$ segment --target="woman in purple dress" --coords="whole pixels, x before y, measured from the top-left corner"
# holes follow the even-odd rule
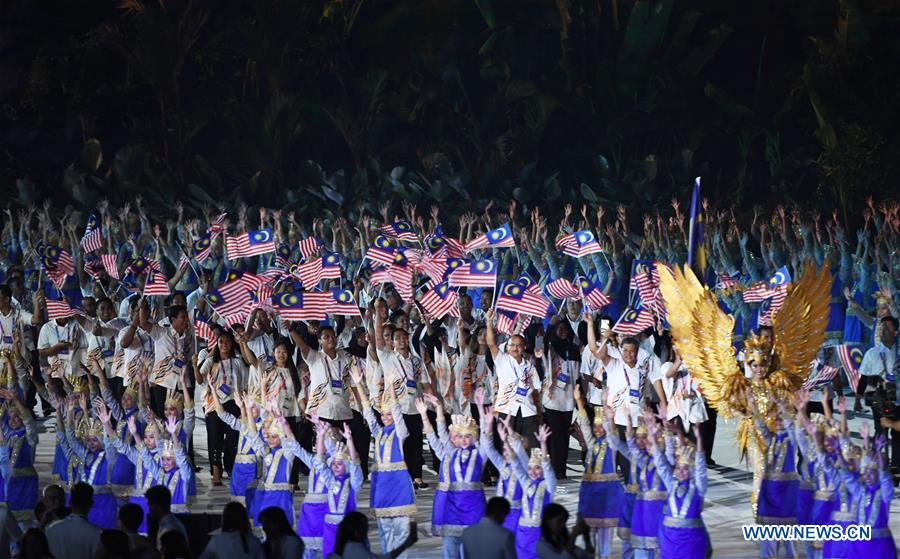
[[[541,534],[542,511],[552,500],[556,490],[556,478],[547,449],[547,440],[551,433],[546,425],[541,425],[536,436],[541,445],[541,449],[533,449],[529,459],[520,441],[516,439],[510,442],[516,454],[516,458],[511,464],[522,486],[521,515],[515,536],[516,551],[518,559],[537,559],[536,546]],[[512,431],[508,423],[511,422],[512,417],[507,417],[507,428],[501,432],[506,435]]]
[[[499,472],[495,495],[506,499],[510,504],[510,511],[503,522],[502,526],[514,534],[516,533],[521,515],[522,485],[519,481],[512,464],[516,459],[515,453],[510,445],[511,440],[519,440],[523,446],[525,441],[516,433],[506,433],[501,438],[504,442],[502,455],[495,449],[492,436],[494,421],[493,410],[484,407],[484,390],[480,388],[476,391],[475,398],[476,404],[481,424],[481,437],[480,444],[487,457]],[[505,425],[498,421],[497,426],[501,432],[505,432]]]

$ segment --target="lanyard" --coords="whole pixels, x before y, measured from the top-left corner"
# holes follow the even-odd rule
[[[517,365],[513,360],[513,368],[514,374],[516,378],[516,382],[517,386],[524,383],[524,381],[527,381],[530,367],[528,361],[524,362],[524,367],[520,378],[518,367],[518,363]]]
[[[338,375],[336,379],[332,374],[331,369],[329,362],[329,358],[323,351],[323,362],[325,366],[328,376],[330,380],[342,380],[342,372],[343,370],[341,361],[339,357],[337,359],[337,367]],[[336,353],[336,356],[340,355]]]
[[[419,366],[417,361],[415,357],[410,356],[409,360],[411,364],[412,376],[408,374],[403,364],[403,359],[398,353],[397,359],[402,372],[406,380],[417,380],[419,375]]]

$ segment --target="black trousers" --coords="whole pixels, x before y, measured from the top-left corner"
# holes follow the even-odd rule
[[[537,416],[523,417],[520,408],[513,418],[511,424],[513,431],[527,439],[530,448],[537,448],[539,444],[536,438],[537,429],[539,425]],[[499,418],[504,420],[509,415],[500,413]]]
[[[124,378],[116,376],[108,379],[107,380],[109,387],[111,393],[116,400],[121,400],[121,397],[124,391],[124,384],[123,386]]]
[[[557,479],[566,479],[566,465],[569,446],[570,428],[572,424],[572,411],[564,412],[545,408],[544,413],[544,421],[551,431],[552,435],[548,441],[548,449],[550,453],[550,460]]]
[[[165,401],[168,394],[168,389],[163,386],[151,384],[149,388],[149,403],[151,410],[155,413],[158,418],[164,418],[165,416],[164,410],[165,406]]]
[[[404,414],[403,418],[407,428],[409,435],[403,442],[403,450],[409,474],[413,479],[421,479],[422,475],[424,459],[423,452],[424,428],[421,416],[417,414]]]
[[[368,426],[362,414],[353,409],[353,419],[351,419],[350,425],[353,443],[360,457],[360,464],[363,474],[364,479],[368,479],[369,467],[369,452],[371,441],[371,434]]]
[[[620,474],[627,479],[628,472],[630,471],[630,459],[621,453],[616,453],[616,464]],[[620,440],[627,445],[626,434],[626,427],[623,425],[616,425],[617,433]]]
[[[311,453],[315,453],[313,442],[315,437],[315,431],[313,425],[310,421],[301,421],[294,419],[296,425],[295,436],[300,446]],[[298,459],[295,465],[291,472],[290,481],[293,484],[298,483],[300,475],[309,475],[311,469],[304,462]],[[289,423],[292,419],[288,419]],[[297,462],[300,462],[298,467]]]
[[[206,421],[210,466],[218,466],[228,472],[232,470],[237,450],[239,433],[231,428],[220,418],[216,412],[206,414]],[[234,400],[223,403],[224,410],[236,417],[240,417],[240,411]]]
[[[873,409],[874,428],[876,436],[883,434],[889,439],[889,443],[883,450],[885,459],[889,466],[892,473],[897,474],[900,469],[900,432],[889,428],[885,428],[880,425],[882,416]]]
[[[700,425],[700,432],[703,446],[707,461],[708,462],[712,460],[712,454],[717,426],[717,410],[711,406],[708,402],[704,401],[704,405],[709,419]]]

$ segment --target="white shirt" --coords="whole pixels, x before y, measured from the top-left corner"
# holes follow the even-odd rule
[[[149,369],[152,365],[154,360],[154,343],[150,335],[139,327],[136,328],[130,345],[126,347],[123,346],[122,342],[128,328],[125,328],[120,331],[117,338],[117,347],[122,351],[122,360],[121,365],[117,370],[117,375],[128,381],[140,366],[145,366]]]
[[[868,376],[878,376],[885,380],[888,372],[894,371],[895,362],[898,351],[898,344],[895,340],[893,347],[889,348],[880,342],[875,346],[866,351],[859,369],[860,374]]]
[[[33,350],[33,343],[29,343],[31,336],[30,332],[31,328],[32,314],[18,307],[11,306],[10,313],[5,315],[0,312],[0,349],[12,349],[13,345],[13,331],[18,330],[20,334],[20,354],[27,357],[29,351]]]
[[[484,404],[492,404],[496,388],[496,377],[493,371],[488,367],[486,355],[473,354],[470,349],[466,347],[457,361],[456,367],[459,372],[459,377],[462,382],[471,382],[473,394],[472,399],[474,403],[474,392],[479,388],[484,388]]]
[[[331,358],[322,350],[316,350],[310,349],[304,359],[310,369],[310,381],[309,394],[306,413],[310,414],[317,413],[322,419],[341,420],[348,420],[353,418],[349,403],[350,387],[355,385],[350,374],[350,367],[359,367],[358,359],[341,349],[336,350],[335,358]]]
[[[604,368],[602,362],[594,356],[589,347],[585,346],[582,352],[582,357],[580,369],[582,376],[595,378],[602,381],[605,377]],[[588,404],[596,406],[603,406],[602,395],[602,391],[590,382],[588,390]]]
[[[258,383],[269,365],[274,363],[274,347],[275,343],[273,334],[267,334],[257,329],[252,338],[247,341],[247,347],[257,359],[257,364],[250,367],[250,378],[252,382]]]
[[[122,352],[118,351],[117,336],[122,329],[127,327],[128,323],[125,319],[115,318],[108,322],[104,322],[98,319],[92,319],[85,328],[85,332],[87,340],[87,352],[96,354],[103,365],[107,378],[115,377],[114,362],[117,353],[121,354]],[[93,333],[95,325],[99,325],[103,330],[98,336]]]
[[[195,339],[192,326],[187,327],[184,333],[179,335],[171,326],[164,326],[154,325],[149,333],[154,342],[154,364],[149,379],[152,384],[163,386],[169,389],[174,389],[178,387],[180,374],[182,370],[191,366],[191,360],[195,350]]]
[[[566,360],[559,356],[548,345],[543,361],[545,374],[542,386],[542,404],[543,408],[563,412],[569,412],[574,410],[574,388],[580,369],[579,362],[570,360]],[[555,380],[552,378],[556,368],[560,368]]]
[[[616,407],[615,421],[616,425],[626,425],[626,414],[630,412],[632,419],[632,425],[637,425],[637,419],[641,414],[642,395],[643,382],[652,382],[652,378],[658,374],[658,368],[654,364],[654,355],[639,350],[635,367],[629,367],[621,358],[612,356],[613,352],[609,351],[609,361],[606,366],[608,393],[607,404]],[[616,350],[615,355],[621,355]]]
[[[522,362],[518,363],[507,352],[501,351],[494,360],[495,370],[498,382],[498,393],[495,398],[495,411],[515,416],[521,411],[522,417],[531,417],[537,414],[531,391],[539,391],[541,387],[541,382],[533,361],[529,358],[523,358]]]
[[[659,369],[663,388],[668,403],[666,420],[670,420],[677,416],[681,417],[684,425],[705,421],[707,416],[702,397],[698,391],[699,385],[692,377],[689,370],[682,365],[672,378],[665,376],[674,363],[666,361]]]
[[[44,324],[40,330],[38,342],[38,349],[47,349],[63,342],[70,342],[72,345],[61,353],[47,357],[51,367],[58,366],[57,372],[53,376],[58,376],[62,374],[79,377],[86,374],[79,364],[86,364],[86,343],[84,333],[81,326],[71,317],[65,326],[58,325],[55,319]]]
[[[410,415],[419,413],[415,407],[415,399],[423,394],[422,388],[424,384],[432,384],[432,380],[421,358],[410,353],[408,357],[404,357],[395,351],[384,349],[378,349],[377,354],[384,373],[385,390],[391,387],[403,413]]]
[[[201,368],[201,372],[206,382],[206,412],[209,413],[215,410],[210,390],[215,389],[220,402],[224,403],[233,400],[234,390],[246,390],[248,373],[247,367],[242,358],[238,357],[233,357],[228,359],[224,359],[217,364],[211,358],[205,360]]]

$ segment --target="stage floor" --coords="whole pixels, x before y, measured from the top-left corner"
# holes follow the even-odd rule
[[[741,526],[752,523],[750,509],[751,475],[744,464],[739,462],[739,456],[734,441],[735,422],[728,422],[719,418],[713,457],[718,464],[709,468],[709,487],[705,502],[703,517],[710,534],[716,558],[758,558],[758,550],[755,544],[743,541]],[[192,508],[194,512],[219,513],[229,498],[227,483],[222,487],[211,487],[207,458],[205,421],[202,411],[198,406],[197,413],[198,421],[194,439],[199,462],[204,468],[198,475],[198,497]],[[423,558],[440,557],[441,539],[430,536],[431,505],[436,479],[436,473],[430,469],[431,459],[430,451],[425,448],[426,480],[431,484],[431,488],[419,492],[417,496],[418,512],[416,516],[420,540],[410,552],[410,557]],[[555,501],[565,506],[572,514],[570,523],[574,522],[578,498],[578,480],[582,472],[577,442],[572,438],[568,464],[568,479],[560,481]],[[37,468],[40,474],[42,487],[52,481],[50,476],[55,440],[53,420],[43,424],[37,454]],[[891,503],[891,525],[896,543],[900,545],[900,494]],[[855,438],[859,439],[859,428],[863,421],[871,423],[871,414],[858,414],[850,420],[850,428]],[[369,498],[369,485],[365,483],[358,498],[358,509],[367,513]],[[381,552],[374,521],[370,524],[370,540],[376,553]],[[621,541],[614,537],[613,557],[621,557]],[[295,494],[295,507],[298,512],[303,495],[302,491]],[[305,489],[305,477],[300,485]]]

